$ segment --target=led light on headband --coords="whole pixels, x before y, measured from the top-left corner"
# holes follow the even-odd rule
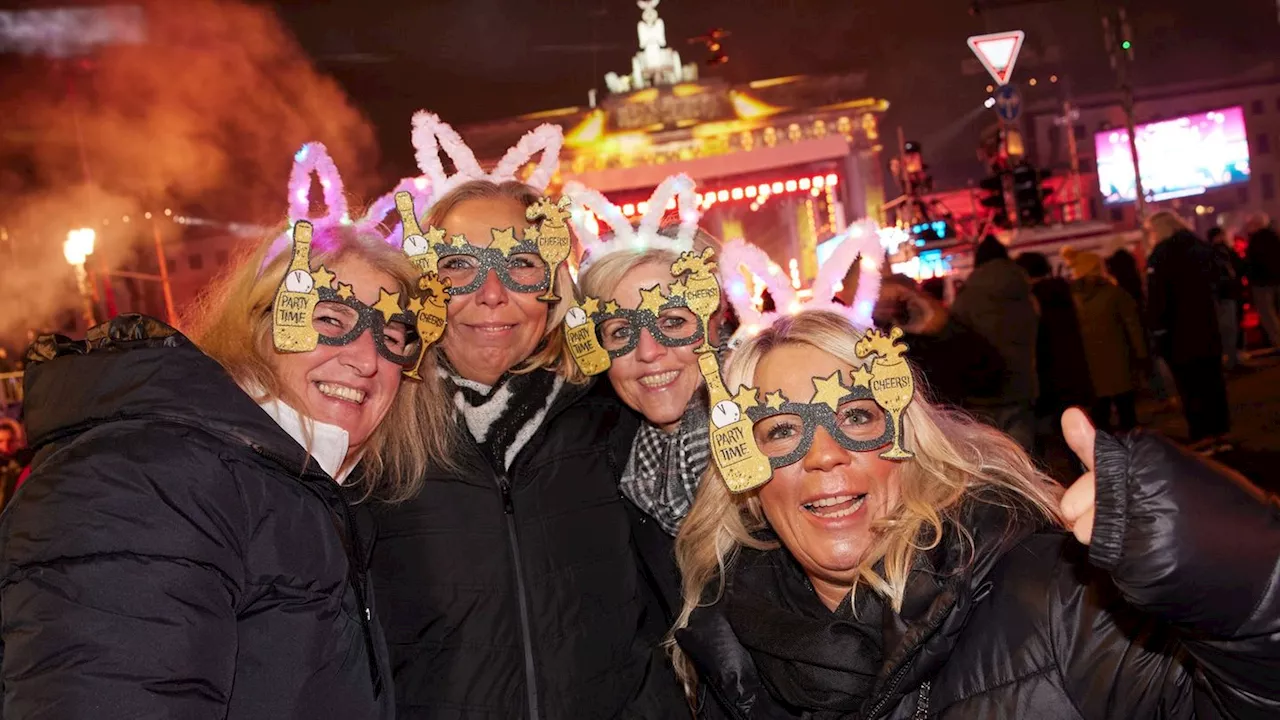
[[[858,358],[872,357],[871,365],[851,371],[849,385],[844,385],[839,371],[826,378],[813,378],[814,392],[808,402],[793,402],[780,391],[768,393],[762,401],[757,388],[744,386],[731,398],[724,387],[714,356],[700,358],[700,365],[711,393],[710,446],[712,459],[731,492],[746,492],[767,483],[774,469],[787,466],[801,460],[811,447],[818,426],[822,427],[845,449],[860,453],[891,445],[880,457],[890,459],[908,459],[915,455],[902,447],[902,414],[914,395],[914,380],[909,366],[903,356],[908,347],[898,341],[903,332],[895,327],[886,335],[875,329],[868,329],[854,347]],[[866,401],[874,401],[885,414],[867,410]]]
[[[609,370],[612,360],[635,351],[641,332],[647,329],[657,342],[667,347],[681,347],[701,342],[696,352],[708,355],[712,349],[707,338],[710,318],[719,308],[720,294],[711,248],[707,248],[700,254],[690,251],[683,253],[669,268],[676,281],[670,287],[669,294],[658,284],[640,291],[641,301],[636,309],[620,308],[612,299],[601,306],[599,299],[588,297],[568,311],[564,324],[565,337],[571,354],[584,374],[595,375]]]
[[[407,309],[401,306],[401,293],[379,289],[379,299],[372,307],[357,299],[351,286],[340,282],[333,288],[337,276],[322,266],[316,271],[309,270],[313,228],[310,222],[299,221],[294,224],[291,259],[272,306],[273,342],[277,351],[292,353],[313,351],[318,345],[342,346],[352,343],[369,330],[380,356],[404,368],[406,376],[420,380],[420,366],[427,349],[443,333],[447,287],[429,273],[419,278],[420,295],[410,293]]]

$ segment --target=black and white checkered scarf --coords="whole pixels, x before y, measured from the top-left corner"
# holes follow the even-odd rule
[[[506,374],[492,386],[465,379],[441,366],[440,374],[453,390],[454,403],[468,430],[487,458],[498,468],[505,470],[509,469],[520,451],[529,441],[545,419],[548,410],[563,387],[563,379],[551,371],[537,370],[522,374]]]
[[[658,522],[668,534],[675,536],[684,518],[689,512],[701,478],[709,459],[707,400],[706,390],[703,386],[693,396],[681,419],[678,429],[670,434],[647,422],[643,422],[634,440],[631,453],[620,482],[622,493]]]

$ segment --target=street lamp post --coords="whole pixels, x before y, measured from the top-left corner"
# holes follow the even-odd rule
[[[64,256],[67,261],[74,269],[77,281],[78,289],[82,302],[83,316],[86,322],[86,329],[93,327],[96,323],[94,305],[90,297],[87,276],[86,263],[88,256],[93,253],[96,234],[92,228],[80,228],[68,232],[67,238],[63,245]]]

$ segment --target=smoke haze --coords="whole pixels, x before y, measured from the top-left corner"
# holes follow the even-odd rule
[[[151,242],[151,227],[139,217],[148,210],[160,218],[163,210],[222,221],[274,225],[284,218],[286,184],[294,152],[306,141],[324,141],[343,175],[348,192],[362,198],[379,189],[371,184],[378,158],[372,129],[334,81],[320,73],[271,9],[232,0],[157,0],[142,3],[146,37],[142,43],[107,47],[77,58],[0,56],[0,116],[0,286],[6,303],[0,318],[0,342],[18,346],[31,326],[49,327],[58,309],[79,307],[73,276],[61,252],[67,230],[86,225],[99,233],[93,262],[112,268],[130,258],[137,243]],[[172,242],[183,230],[166,219],[163,234]]]

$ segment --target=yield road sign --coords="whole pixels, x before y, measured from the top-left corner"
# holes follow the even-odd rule
[[[1025,33],[1019,30],[968,37],[967,43],[991,75],[998,85],[1005,85],[1009,80],[1025,37]]]

